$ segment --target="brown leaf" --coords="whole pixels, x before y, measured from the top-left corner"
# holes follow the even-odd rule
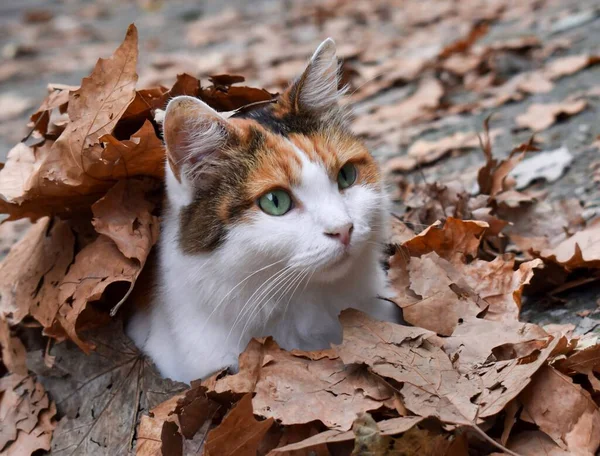
[[[263,89],[254,88],[245,86],[239,87],[236,86],[223,88],[219,87],[211,87],[201,90],[199,97],[217,111],[226,112],[236,110],[250,104],[255,103],[272,100],[276,96]]]
[[[253,416],[252,396],[247,393],[225,417],[219,426],[209,432],[206,441],[204,455],[209,456],[255,456],[259,446],[263,438],[273,423],[273,418],[269,418],[263,421],[257,421]]]
[[[485,22],[481,22],[474,25],[471,29],[466,37],[458,40],[451,44],[445,47],[439,55],[440,58],[446,58],[456,53],[465,53],[479,40],[486,35],[489,29],[489,24]]]
[[[83,79],[80,89],[69,93],[68,114],[70,121],[58,139],[48,148],[31,159],[31,152],[23,146],[12,154],[7,165],[0,173],[0,194],[7,195],[7,178],[10,185],[7,199],[10,204],[5,204],[3,209],[14,215],[23,212],[22,204],[38,216],[66,210],[65,206],[88,203],[87,195],[100,193],[114,185],[113,163],[107,163],[105,167],[99,164],[104,151],[101,145],[101,137],[112,133],[121,116],[135,97],[137,50],[137,29],[132,25],[128,30],[124,41],[110,59],[100,59],[90,76]],[[15,163],[10,164],[11,160],[25,164]],[[118,172],[122,173],[122,167],[118,167]]]
[[[600,344],[596,344],[581,350],[579,350],[569,356],[568,358],[559,360],[554,363],[553,367],[566,374],[579,373],[587,375],[590,383],[596,392],[600,392],[600,381],[593,372],[600,374]]]
[[[26,351],[24,345],[18,337],[11,335],[10,329],[8,324],[4,317],[0,313],[0,360],[8,372],[25,376],[28,372],[26,364]]]
[[[468,375],[471,379],[475,375],[479,376],[483,389],[481,394],[477,399],[479,406],[479,417],[483,418],[495,415],[504,409],[506,405],[518,395],[530,382],[532,377],[544,364],[559,344],[566,344],[566,339],[556,337],[548,342],[546,347],[525,358],[501,361],[488,365],[477,367]]]
[[[403,246],[411,256],[421,256],[431,252],[435,252],[441,257],[452,262],[461,261],[468,256],[473,257],[477,257],[477,253],[482,235],[488,226],[485,222],[469,220],[459,220],[449,216],[442,227],[440,223],[434,224],[423,231],[413,238],[405,242]]]
[[[573,383],[570,378],[546,365],[535,375],[531,384],[519,397],[524,407],[521,418],[535,424],[555,441],[558,446],[572,454],[594,454],[600,446],[600,410],[588,393],[578,385]]]
[[[95,203],[92,207],[94,217],[92,221],[95,231],[112,239],[126,258],[137,260],[143,266],[152,247],[158,239],[159,229],[158,217],[152,214],[156,205],[149,197],[150,192],[156,190],[158,186],[156,182],[149,180],[129,180],[121,181],[108,191],[106,195]]]
[[[577,232],[572,236],[553,247],[542,251],[541,256],[546,259],[556,262],[570,269],[585,267],[590,268],[600,268],[600,217],[592,222],[583,230]]]
[[[463,287],[464,283],[458,284],[447,274],[445,268],[452,268],[451,264],[438,256],[434,251],[418,258],[411,258],[408,268],[410,279],[410,289],[421,299],[416,302],[398,300],[398,304],[402,307],[404,319],[410,324],[424,328],[445,336],[450,336],[459,322],[465,318],[478,316],[487,306],[467,287]]]
[[[534,131],[539,131],[544,130],[553,125],[559,116],[571,116],[584,110],[587,106],[586,100],[567,100],[558,103],[540,104],[532,104],[525,113],[521,114],[516,117],[516,122],[519,127],[528,128]]]
[[[56,424],[53,419],[56,414],[56,405],[50,401],[48,395],[42,385],[29,376],[16,374],[11,374],[0,379],[0,449],[3,455],[18,456],[30,455],[39,450],[50,450],[50,441]]]
[[[166,442],[163,442],[162,435],[164,426],[167,421],[176,419],[174,412],[177,403],[184,395],[182,393],[176,395],[155,407],[150,411],[149,415],[143,415],[137,428],[136,456],[158,456],[164,454],[170,454],[174,451],[182,451],[182,445],[173,445],[168,450],[172,452],[166,453]]]
[[[52,441],[52,451],[58,453],[67,449],[72,456],[95,454],[99,444],[105,454],[127,454],[132,451],[137,421],[143,410],[152,410],[159,404],[185,390],[187,386],[162,378],[123,333],[121,321],[115,320],[108,325],[93,331],[83,333],[83,337],[95,346],[96,350],[87,355],[73,344],[66,342],[55,345],[50,351],[57,358],[52,369],[32,364],[32,369],[36,372],[51,396],[58,403],[61,417]]]
[[[320,420],[328,427],[343,430],[349,429],[356,413],[377,409],[383,406],[383,401],[393,396],[392,390],[374,376],[355,366],[345,366],[339,358],[328,356],[313,360],[308,357],[300,357],[281,349],[271,338],[262,341],[252,340],[245,352],[240,355],[239,374],[218,379],[212,386],[209,381],[204,383],[211,390],[220,394],[229,393],[239,394],[249,392],[255,392],[253,403],[255,414],[274,418],[285,425],[300,424]]]
[[[515,261],[510,255],[496,257],[493,261],[489,262],[477,259],[468,264],[454,264],[455,272],[448,275],[457,282],[461,277],[469,288],[488,304],[488,311],[485,316],[486,319],[503,321],[512,320],[517,321],[521,307],[521,299],[524,287],[531,282],[534,275],[534,271],[543,267],[543,262],[538,259],[521,263],[518,269],[514,271]]]
[[[479,146],[479,140],[476,133],[457,132],[449,136],[434,141],[420,140],[412,144],[408,150],[408,157],[414,158],[417,164],[425,164],[435,162],[447,154],[455,150],[474,149]],[[490,135],[492,140],[502,132],[499,130],[491,130]]]
[[[506,344],[514,344],[526,341],[539,341],[547,338],[548,334],[537,325],[512,321],[491,321],[474,318],[469,318],[459,325],[451,337],[444,339],[443,349],[453,360],[453,364],[462,372],[468,372],[485,362],[493,353],[493,348]]]
[[[150,213],[154,207],[146,195],[155,188],[156,182],[149,180],[129,180],[120,182],[92,207],[95,216],[94,224],[102,234],[80,251],[59,286],[59,294],[58,299],[61,304],[57,316],[60,325],[67,335],[85,351],[89,351],[90,347],[77,335],[79,318],[86,309],[89,302],[99,301],[109,285],[121,282],[128,283],[131,290],[144,265],[151,248],[158,238],[158,218]],[[124,300],[121,299],[113,309],[113,315]],[[49,330],[49,334],[58,335]]]
[[[344,432],[336,430],[328,430],[299,442],[275,449],[272,453],[277,454],[289,451],[291,452],[307,448],[312,448],[321,444],[341,442],[355,440],[355,435],[354,430],[349,430]],[[385,436],[396,435],[404,432],[421,422],[425,418],[414,416],[402,417],[394,418],[378,422],[377,426],[381,435]]]
[[[477,408],[469,399],[479,392],[476,385],[470,383],[455,370],[446,354],[428,340],[435,335],[424,329],[371,320],[364,314],[354,310],[345,310],[340,317],[344,330],[344,339],[341,345],[335,347],[345,364],[356,363],[367,364],[374,373],[404,384],[401,390],[407,409],[421,416],[435,416],[446,422],[467,424],[475,420]]]
[[[525,456],[538,456],[542,454],[545,456],[569,456],[573,454],[562,449],[554,443],[550,437],[540,431],[526,431],[518,434],[510,439],[508,444],[508,448],[520,455]],[[504,456],[506,453],[493,453],[489,456]]]
[[[557,58],[553,60],[544,67],[544,74],[551,79],[556,79],[576,73],[587,67],[600,63],[600,56],[583,54],[581,55],[573,55]]]
[[[31,315],[45,328],[51,327],[55,319],[60,305],[58,284],[62,281],[73,259],[75,243],[75,237],[68,223],[60,220],[54,220],[46,217],[39,220],[13,248],[5,259],[0,265],[0,305],[1,313],[7,316],[10,324],[15,325],[22,321],[26,316]]]
[[[108,172],[113,179],[126,178],[138,175],[151,176],[160,179],[164,178],[164,167],[165,151],[163,143],[157,136],[153,126],[149,120],[145,120],[141,128],[131,136],[129,140],[120,141],[111,135],[104,135],[99,139],[107,145],[101,156],[102,173]],[[92,174],[96,174],[93,164],[89,170]],[[108,171],[109,166],[113,168]]]

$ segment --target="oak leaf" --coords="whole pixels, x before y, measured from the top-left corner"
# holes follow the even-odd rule
[[[241,399],[225,417],[219,426],[212,430],[208,433],[203,454],[206,456],[255,456],[259,446],[265,434],[273,424],[273,418],[268,418],[263,421],[257,421],[254,417],[253,413],[252,396],[248,394]]]

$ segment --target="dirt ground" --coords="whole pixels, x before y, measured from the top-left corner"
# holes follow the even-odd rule
[[[186,71],[201,77],[233,70],[248,77],[249,85],[260,85],[262,81],[250,67],[251,60],[235,60],[246,52],[249,42],[239,38],[246,33],[248,24],[261,27],[265,40],[278,40],[278,35],[270,35],[270,26],[279,31],[282,23],[291,28],[286,33],[297,41],[302,49],[309,49],[318,43],[327,27],[286,24],[291,12],[312,2],[243,1],[161,2],[157,0],[88,2],[78,1],[3,0],[0,5],[0,160],[4,160],[10,148],[28,134],[27,119],[47,93],[46,85],[51,82],[78,85],[81,78],[87,75],[99,56],[108,56],[121,40],[128,24],[135,21],[140,33],[140,86],[173,83],[176,74]],[[506,156],[513,146],[528,141],[532,130],[517,127],[514,119],[534,104],[563,101],[567,97],[596,90],[600,80],[600,65],[595,65],[556,80],[550,92],[528,94],[520,99],[491,108],[438,117],[405,140],[388,142],[367,138],[374,152],[384,163],[390,158],[406,155],[410,146],[420,140],[435,140],[461,131],[481,131],[484,119],[493,113],[492,127],[500,129],[494,148],[496,155]],[[533,188],[546,189],[550,199],[578,198],[589,216],[600,211],[600,185],[591,178],[591,166],[600,156],[599,149],[591,144],[600,133],[600,90],[587,98],[587,108],[575,115],[562,119],[536,135],[544,151],[566,146],[575,159],[561,178],[551,184],[539,183]],[[570,45],[554,54],[561,56],[598,52],[600,44],[600,8],[595,0],[573,0],[565,2],[549,2],[532,17],[492,22],[489,31],[480,41],[481,46],[496,40],[533,36],[543,43],[568,40]],[[600,292],[598,285],[590,284],[525,307],[524,318],[540,323],[558,322],[592,326],[589,318],[582,318],[575,312],[596,307]],[[467,175],[484,161],[481,152],[475,147],[467,150],[452,151],[439,160],[402,174],[404,182],[446,181]],[[355,102],[357,117],[373,111],[373,107],[399,102],[415,92],[417,83],[409,81],[397,83]],[[532,69],[532,62],[515,53],[507,53],[499,64],[506,73],[513,74]],[[232,34],[211,39],[202,35],[202,27],[212,23],[213,30],[221,23]],[[445,103],[457,105],[471,101],[472,92],[458,90],[446,96]],[[339,35],[334,37],[342,49],[347,39],[354,41],[342,27]],[[399,30],[381,28],[370,33],[393,37]],[[244,17],[242,28],[234,26],[231,17]],[[448,35],[441,35],[438,48],[448,44]],[[432,53],[431,49],[423,46],[422,53]],[[375,82],[366,80],[362,84],[366,86]],[[398,179],[390,175],[391,185]]]

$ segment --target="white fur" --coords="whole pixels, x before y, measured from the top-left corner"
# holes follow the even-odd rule
[[[358,308],[380,319],[397,319],[398,312],[394,305],[376,298],[386,292],[385,273],[379,265],[381,246],[385,235],[382,229],[386,222],[387,204],[382,188],[356,184],[342,193],[327,174],[322,164],[309,161],[305,154],[298,150],[302,160],[302,183],[291,191],[303,206],[275,218],[257,210],[253,222],[237,225],[229,231],[226,241],[213,252],[189,256],[181,252],[178,242],[179,209],[189,203],[189,191],[174,176],[167,165],[167,192],[170,208],[165,217],[160,242],[160,291],[148,312],[135,314],[127,331],[154,361],[164,376],[186,382],[207,376],[226,367],[236,367],[238,356],[252,337],[271,335],[286,349],[298,348],[307,350],[323,348],[341,341],[341,329],[338,319],[339,311],[349,307]],[[341,242],[323,234],[351,221],[354,225],[349,258],[344,258]]]

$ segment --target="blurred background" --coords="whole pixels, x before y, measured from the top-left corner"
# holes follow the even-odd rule
[[[471,0],[283,1],[263,0],[247,1],[112,0],[96,1],[68,0],[3,0],[0,4],[0,160],[28,131],[28,117],[46,96],[48,82],[76,85],[87,75],[99,57],[108,57],[124,36],[127,25],[135,22],[140,34],[139,88],[173,84],[177,74],[188,72],[208,84],[208,75],[227,73],[244,75],[247,84],[279,92],[303,67],[317,44],[328,35],[336,40],[343,65],[344,80],[351,85],[350,98],[356,112],[355,131],[363,136],[389,173],[389,181],[398,187],[397,196],[416,179],[458,179],[471,184],[483,159],[476,134],[482,131],[484,118],[495,113],[491,124],[495,155],[506,156],[513,147],[529,140],[535,130],[541,148],[548,151],[565,145],[574,159],[560,184],[548,185],[550,197],[578,196],[592,210],[599,205],[596,158],[598,153],[600,78],[600,10],[597,0]],[[554,103],[559,105],[542,109],[550,123],[535,124],[536,115],[530,108]]]

